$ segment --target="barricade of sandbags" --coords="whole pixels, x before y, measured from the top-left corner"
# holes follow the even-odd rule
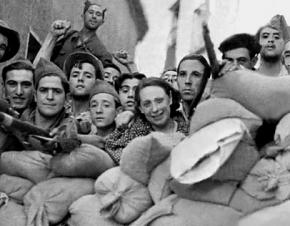
[[[7,203],[0,206],[0,226],[26,226],[26,215],[23,206],[9,199]]]
[[[101,207],[100,202],[98,197],[95,193],[94,195],[87,195],[83,196],[79,199],[72,203],[72,204],[69,208],[70,217],[68,221],[68,225],[73,226],[99,226],[97,225],[104,226],[120,226],[122,225],[116,223],[114,220],[105,218],[106,217],[101,216],[100,211]]]
[[[265,76],[254,71],[244,69],[242,70],[232,71],[219,78],[212,81],[212,95],[217,97],[233,99],[258,116],[265,120],[271,120],[278,121],[286,114],[290,112],[290,76],[275,77]]]
[[[24,202],[25,212],[27,216],[27,222],[26,226],[46,226],[50,224],[54,224],[58,223],[67,215],[69,206],[75,201],[81,197],[88,194],[92,194],[94,190],[94,181],[90,179],[64,178],[54,178],[39,183],[32,188],[24,197]]]
[[[37,183],[48,179],[54,177],[54,175],[51,171],[49,165],[50,160],[52,156],[48,154],[45,154],[39,151],[9,151],[1,153],[0,164],[0,173],[9,174],[7,175],[22,177],[31,181],[34,183]]]
[[[153,132],[148,135],[142,137],[138,137],[131,141],[123,151],[120,163],[121,170],[128,175],[137,181],[147,186],[149,181],[150,176],[153,169],[168,157],[173,147],[179,143],[184,137],[184,135],[180,133],[175,133],[170,136],[170,135],[158,132]]]
[[[152,205],[152,200],[148,188],[141,183],[133,179],[129,176],[122,172],[119,167],[115,167],[108,170],[104,173],[96,180],[95,187],[95,192],[99,198],[100,204],[100,212],[103,217],[110,219],[114,219],[118,223],[122,224],[126,224],[130,223],[137,218],[146,210]]]
[[[192,134],[204,127],[219,120],[229,118],[237,118],[241,119],[248,129],[254,139],[258,128],[262,125],[262,119],[256,115],[249,111],[239,103],[231,99],[225,98],[211,98],[202,102],[198,105],[192,118],[190,124],[190,134]]]
[[[108,154],[104,151],[92,145],[86,144],[82,144],[81,146],[76,148],[69,153],[61,153],[51,158],[50,163],[50,167],[53,172],[58,176],[75,177],[83,177],[96,178],[102,173],[108,169],[113,167],[114,163]]]
[[[2,192],[6,193],[9,197],[13,199],[19,203],[23,203],[23,199],[25,194],[31,189],[34,184],[30,181],[26,179],[19,177],[12,176],[4,174],[1,174],[0,177],[0,192]]]
[[[241,215],[242,214],[236,211],[231,208],[225,206],[204,202],[193,201],[185,199],[180,198],[175,195],[171,195],[156,204],[148,210],[138,219],[129,226],[175,226],[179,225],[186,226],[231,226],[236,225]]]

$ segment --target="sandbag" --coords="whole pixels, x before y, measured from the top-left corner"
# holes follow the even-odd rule
[[[152,170],[160,163],[168,157],[173,147],[181,141],[184,137],[184,135],[180,133],[174,133],[170,135],[159,132],[153,132],[148,135],[142,137],[138,137],[131,141],[123,151],[121,158],[120,165],[122,171],[130,176],[137,181],[142,183],[147,186]]]
[[[284,226],[289,225],[290,219],[290,201],[287,201],[283,203],[282,204],[269,207],[260,210],[256,212],[250,214],[242,218],[239,222],[238,226],[247,226],[251,225],[258,226]]]
[[[150,179],[148,184],[148,188],[151,196],[155,204],[157,203],[168,196],[172,193],[170,186],[171,177],[170,172],[170,164],[171,160],[170,156],[160,164],[152,171]]]
[[[50,178],[54,177],[54,175],[51,171],[49,167],[49,162],[52,157],[51,155],[47,154],[37,151],[9,151],[1,154],[0,168],[0,172],[13,176],[17,176],[25,178],[35,183],[46,180]]]
[[[237,118],[241,119],[248,129],[253,138],[255,138],[257,129],[262,125],[262,119],[256,115],[249,111],[239,103],[231,99],[227,98],[212,98],[202,102],[198,105],[192,118],[190,124],[190,134],[192,134],[204,127],[219,120],[227,118]]]
[[[211,124],[203,128],[197,132],[187,137],[174,148],[171,153],[171,163],[170,172],[172,177],[182,184],[193,184],[204,180],[211,177],[219,172],[219,174],[220,181],[223,177],[225,180],[232,176],[234,177],[240,173],[239,168],[243,168],[244,161],[240,163],[238,168],[235,168],[234,164],[229,164],[227,168],[236,169],[232,173],[225,170],[220,171],[225,163],[229,160],[244,136],[247,136],[247,129],[241,120],[237,119],[224,119]],[[257,155],[254,150],[250,149],[248,155],[251,156]],[[250,169],[246,168],[239,177],[244,177],[245,175]],[[245,158],[250,162],[253,166],[253,163],[251,159]]]
[[[113,219],[117,222],[123,224],[127,224],[131,222],[137,218],[147,209],[152,205],[151,197],[148,189],[144,185],[122,172],[118,166],[114,168],[110,169],[104,173],[96,180],[95,187],[95,191],[99,197],[100,201],[100,211],[102,216]]]
[[[11,200],[9,200],[7,204],[0,207],[0,226],[25,226],[26,224],[26,216],[24,211],[24,207],[21,205],[16,203]]]
[[[102,173],[108,169],[113,167],[114,163],[108,154],[104,151],[92,145],[86,144],[82,144],[81,146],[75,149],[69,153],[62,153],[55,156],[51,159],[50,163],[50,167],[54,173],[58,176],[75,177],[83,177],[96,178]]]
[[[229,98],[238,102],[250,111],[265,120],[278,121],[286,114],[290,112],[290,76],[272,77],[263,75],[251,70],[244,69],[230,72],[212,82],[212,95],[223,98]]]
[[[73,202],[69,208],[70,217],[68,221],[68,225],[71,226],[118,226],[121,225],[117,223],[110,219],[104,218],[106,217],[101,216],[100,211],[100,203],[99,199],[97,195],[86,195]]]
[[[24,200],[25,211],[27,215],[27,222],[26,226],[45,226],[49,224],[49,223],[54,224],[58,223],[65,217],[68,212],[68,208],[74,201],[87,194],[92,194],[94,189],[93,188],[94,184],[93,180],[89,179],[82,179],[60,178],[54,178],[49,180],[42,182],[36,185],[25,195]]]
[[[3,175],[0,175],[0,192],[4,192],[5,193],[10,197],[17,201],[17,202],[22,203],[24,195],[29,191],[34,184],[30,181],[20,177],[10,176],[5,174],[1,174]]]
[[[236,224],[241,215],[240,213],[228,207],[204,202],[191,201],[186,199],[182,199],[177,197],[174,200],[174,196],[169,196],[148,210],[137,221],[132,224],[132,226],[143,226],[147,225],[154,226],[174,226],[178,225],[187,226],[232,226]],[[163,208],[158,208],[159,204]]]

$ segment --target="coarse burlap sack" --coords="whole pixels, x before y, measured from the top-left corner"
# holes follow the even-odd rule
[[[290,76],[272,77],[263,75],[251,70],[244,69],[230,72],[219,78],[212,81],[212,95],[216,97],[233,99],[258,116],[265,120],[271,120],[278,121],[286,114],[290,112]]]
[[[172,193],[170,186],[171,177],[170,172],[170,164],[171,160],[170,156],[160,164],[152,171],[150,179],[148,184],[148,188],[151,196],[155,204],[157,203],[168,196]]]
[[[284,226],[289,225],[290,219],[290,201],[288,200],[281,204],[265,208],[241,218],[239,222],[238,226],[247,226],[251,225],[258,226]]]
[[[95,190],[100,200],[100,209],[101,215],[107,218],[113,219],[117,222],[123,224],[127,224],[131,222],[137,218],[146,210],[152,205],[152,200],[148,188],[141,183],[133,179],[129,176],[122,172],[119,167],[115,167],[103,173],[96,181],[95,186]]]
[[[83,177],[96,178],[102,173],[108,169],[113,167],[114,163],[108,154],[104,151],[92,145],[86,144],[82,144],[81,146],[76,148],[69,153],[61,153],[53,157],[50,161],[50,166],[52,170],[55,174],[59,176],[74,177]]]
[[[249,138],[247,129],[241,120],[237,119],[222,119],[203,128],[187,137],[181,142],[175,146],[171,153],[171,165],[170,170],[171,176],[181,184],[194,184],[214,176],[216,180],[228,180],[232,178],[241,180],[241,178],[245,177],[250,168],[256,161],[256,159],[252,160],[251,157],[259,156],[256,150],[249,148],[244,152],[243,148],[237,148],[245,136]],[[237,161],[238,165],[232,164],[232,161],[242,156],[246,160],[245,164],[243,161]],[[237,152],[234,150],[240,150]]]
[[[11,200],[9,200],[7,204],[0,207],[0,226],[25,226],[26,224],[26,215],[24,211],[24,207],[21,205],[16,203]]]
[[[87,195],[83,196],[74,202],[73,202],[69,208],[70,217],[68,221],[68,225],[71,226],[119,226],[121,225],[113,221],[115,220],[105,218],[105,217],[101,216],[100,211],[101,208],[100,203],[98,196],[95,194],[93,195]]]
[[[282,117],[277,125],[275,130],[274,139],[276,144],[282,147],[286,147],[290,145],[290,113],[288,113]]]
[[[170,135],[159,132],[153,132],[148,135],[142,137],[138,137],[131,141],[123,151],[121,158],[120,165],[122,171],[137,181],[142,183],[147,186],[149,181],[150,176],[153,169],[160,163],[168,157],[171,151],[184,137],[184,135],[180,133],[174,133]]]
[[[76,200],[85,195],[94,193],[93,192],[94,181],[90,179],[61,178],[60,178],[55,178],[42,182],[36,185],[25,195],[24,200],[25,211],[27,216],[27,222],[26,226],[47,226],[50,224],[54,224],[58,223],[65,217],[68,212],[69,206]]]
[[[52,156],[38,151],[9,151],[1,154],[0,167],[0,172],[13,176],[17,176],[25,178],[35,183],[46,180],[50,178],[54,177],[54,175],[51,171],[49,167],[49,162]]]
[[[0,176],[0,192],[4,192],[5,193],[10,197],[17,201],[17,202],[22,203],[24,195],[29,191],[34,184],[30,181],[26,179],[19,177],[12,176],[4,174],[3,174],[1,175]]]
[[[240,213],[228,207],[214,204],[210,203],[193,201],[185,199],[180,198],[175,195],[171,195],[164,199],[160,202],[155,205],[145,212],[139,219],[134,222],[131,226],[148,226],[146,225],[155,226],[194,226],[232,226],[236,224],[241,215]]]
[[[202,102],[198,105],[192,118],[190,124],[190,134],[192,134],[204,127],[219,120],[227,118],[237,118],[241,119],[248,129],[253,138],[255,138],[256,132],[258,128],[262,125],[262,119],[256,115],[249,111],[240,104],[232,99],[226,98],[212,98]]]

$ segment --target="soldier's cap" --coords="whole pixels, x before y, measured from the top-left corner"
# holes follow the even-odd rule
[[[1,62],[3,62],[8,60],[15,56],[18,51],[20,47],[20,42],[19,33],[16,31],[10,28],[6,22],[2,20],[0,20],[0,33],[7,37],[8,41],[8,45],[4,55],[0,61]]]
[[[63,70],[69,80],[71,70],[76,64],[83,63],[89,63],[93,65],[95,69],[96,73],[96,79],[98,79],[103,80],[104,74],[103,65],[101,61],[96,57],[90,53],[86,52],[74,52],[67,57],[64,63],[64,67]]]

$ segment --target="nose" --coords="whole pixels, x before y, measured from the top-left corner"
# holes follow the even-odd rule
[[[84,77],[83,73],[80,73],[78,76],[78,81],[83,81],[83,77]]]
[[[191,84],[192,83],[191,78],[191,77],[192,76],[188,75],[187,74],[185,83],[187,84]]]
[[[96,108],[96,112],[98,113],[102,113],[103,111],[102,105],[100,103]]]
[[[134,98],[134,93],[135,93],[133,89],[129,89],[128,97],[130,97]]]
[[[20,96],[21,95],[23,94],[23,90],[21,84],[19,84],[17,85],[16,94]]]
[[[54,95],[52,90],[50,90],[52,89],[48,90],[47,97],[48,100],[53,100],[54,99]]]
[[[158,104],[154,103],[152,105],[152,112],[154,112],[158,111]]]

